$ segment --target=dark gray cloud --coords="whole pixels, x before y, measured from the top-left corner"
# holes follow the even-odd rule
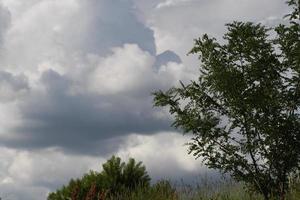
[[[168,50],[166,51],[165,51],[157,56],[156,61],[154,65],[154,67],[159,68],[163,65],[165,65],[169,62],[182,63],[182,61],[178,55],[173,52],[173,51]]]
[[[26,148],[41,148],[55,146],[72,150],[78,152],[86,152],[93,153],[93,151],[99,152],[101,149],[103,154],[117,146],[119,140],[112,141],[106,146],[109,139],[127,135],[131,133],[151,134],[158,131],[170,129],[170,120],[155,117],[155,110],[152,106],[152,98],[149,90],[147,96],[131,97],[130,94],[126,95],[105,95],[87,94],[83,95],[77,94],[69,94],[69,90],[72,83],[70,80],[54,71],[50,70],[43,73],[40,82],[45,88],[45,92],[37,92],[25,99],[20,108],[23,121],[22,125],[14,128],[10,131],[16,135],[12,140],[3,138],[2,141],[5,145]]]
[[[8,72],[4,71],[0,71],[0,102],[8,102],[12,101],[21,96],[25,94],[29,91],[29,86],[27,78],[23,75],[14,75]]]
[[[9,134],[0,135],[2,145],[10,147],[32,149],[36,148],[59,147],[69,151],[80,153],[93,153],[100,152],[104,154],[117,148],[120,142],[117,138],[124,137],[131,133],[150,134],[164,130],[170,130],[170,122],[168,118],[159,116],[160,111],[153,109],[151,91],[170,86],[176,74],[182,73],[173,66],[174,74],[168,75],[168,72],[162,72],[161,76],[167,75],[166,81],[159,81],[158,72],[154,72],[154,66],[159,69],[159,65],[166,65],[169,61],[181,63],[180,59],[174,52],[168,51],[156,57],[156,50],[153,31],[144,24],[138,17],[138,13],[132,1],[128,0],[107,1],[103,0],[56,2],[44,0],[32,2],[33,6],[24,6],[22,19],[14,18],[14,22],[6,41],[7,62],[17,67],[18,71],[28,72],[29,79],[34,86],[30,94],[21,99],[17,107],[21,122],[8,130]],[[93,62],[88,59],[91,54],[97,61]],[[57,16],[53,16],[54,9],[58,12]],[[46,31],[40,32],[41,26]],[[70,10],[62,10],[70,6]]]

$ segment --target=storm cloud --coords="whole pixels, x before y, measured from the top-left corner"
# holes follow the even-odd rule
[[[8,146],[23,148],[41,148],[54,146],[76,151],[91,152],[104,140],[116,137],[123,137],[131,133],[152,134],[158,131],[170,130],[170,122],[168,116],[153,108],[151,93],[158,88],[165,88],[170,86],[179,79],[189,77],[187,72],[185,72],[178,56],[170,50],[168,54],[156,55],[154,36],[153,31],[142,23],[138,18],[132,2],[128,1],[66,1],[62,3],[44,0],[39,2],[34,2],[32,6],[24,5],[22,18],[13,18],[12,24],[6,36],[4,60],[10,64],[10,69],[16,73],[22,73],[26,74],[19,84],[23,83],[25,79],[29,79],[30,85],[20,89],[29,89],[28,94],[17,103],[20,123],[8,130],[9,134],[2,134],[1,144]],[[58,13],[55,17],[52,13],[55,9]],[[155,63],[159,63],[158,69],[154,68]],[[16,45],[20,46],[14,50]],[[13,87],[17,84],[15,80]]]

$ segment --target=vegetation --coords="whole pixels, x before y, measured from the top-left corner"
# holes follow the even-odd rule
[[[111,198],[118,196],[129,191],[135,191],[139,188],[147,189],[150,185],[150,178],[146,170],[145,166],[142,165],[142,161],[137,163],[133,158],[129,159],[128,163],[121,162],[121,158],[113,156],[107,162],[103,164],[103,171],[100,173],[92,171],[85,175],[80,179],[70,181],[68,186],[64,186],[60,189],[53,193],[49,194],[48,200],[65,200],[69,199],[76,200],[95,200]]]
[[[186,85],[182,83],[180,87],[174,87],[166,91],[159,91],[154,93],[156,106],[168,106],[171,114],[175,116],[174,126],[186,133],[192,133],[194,137],[189,144],[189,150],[196,158],[201,157],[204,163],[209,167],[231,175],[235,180],[243,182],[249,189],[262,194],[265,200],[274,199],[286,199],[290,186],[289,178],[299,170],[300,148],[300,119],[299,115],[300,101],[300,0],[290,0],[286,3],[294,10],[288,17],[288,25],[280,25],[274,28],[267,28],[259,24],[236,22],[227,25],[228,31],[224,36],[224,42],[218,43],[216,39],[205,35],[195,41],[195,45],[190,53],[199,55],[201,62],[199,79]]]
[[[200,184],[191,186],[183,183],[177,184],[173,184],[169,181],[163,180],[152,185],[146,184],[142,184],[136,187],[126,187],[118,182],[119,188],[112,193],[108,185],[105,184],[105,178],[100,178],[102,173],[92,172],[85,175],[80,179],[76,180],[71,180],[67,187],[65,186],[53,193],[49,194],[48,200],[238,200],[242,199],[247,200],[263,200],[263,197],[247,191],[243,186],[229,179],[223,179],[213,182],[207,178],[198,182]],[[293,180],[295,181],[291,183],[292,186],[287,195],[287,200],[298,200],[300,197],[300,186],[298,178]],[[113,159],[109,160],[106,164],[114,162],[114,166],[119,166],[119,158],[113,157]],[[110,167],[110,173],[118,174],[119,170],[119,167]],[[117,185],[115,183],[111,185]]]

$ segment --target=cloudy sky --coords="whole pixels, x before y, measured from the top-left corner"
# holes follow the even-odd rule
[[[208,172],[199,161],[188,155],[184,144],[188,139],[170,127],[172,119],[164,109],[153,108],[151,92],[160,89],[165,89],[178,84],[179,80],[186,82],[197,77],[199,63],[195,56],[185,56],[193,44],[193,40],[206,32],[220,39],[225,30],[224,24],[234,20],[258,22],[269,25],[277,24],[283,15],[288,14],[288,9],[283,0],[0,0],[0,194],[4,199],[21,200],[37,200],[46,199],[47,193],[56,189],[73,177],[79,177],[90,169],[101,170],[101,164],[114,153],[125,159],[133,157],[144,162],[153,179],[164,178],[181,179]]]

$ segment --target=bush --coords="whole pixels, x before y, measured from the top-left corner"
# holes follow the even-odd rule
[[[107,162],[103,164],[103,171],[99,173],[100,172],[90,171],[89,173],[84,175],[81,179],[71,180],[68,185],[63,187],[55,192],[48,195],[48,200],[96,200],[103,199],[112,198],[121,194],[126,193],[131,193],[135,191],[141,187],[146,188],[150,186],[150,178],[146,170],[145,166],[142,165],[142,162],[136,162],[134,159],[130,158],[127,164],[121,161],[119,157],[112,156]]]

